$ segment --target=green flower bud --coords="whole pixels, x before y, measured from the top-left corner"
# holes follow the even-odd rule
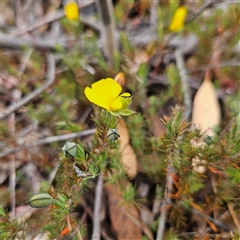
[[[204,141],[208,146],[214,143],[213,137],[211,136],[207,136],[204,140]]]
[[[73,142],[66,142],[62,149],[62,150],[64,153],[66,157],[72,156],[70,157],[75,157],[77,153],[77,145]]]
[[[109,129],[107,135],[107,136],[109,140],[114,141],[118,140],[118,139],[120,136],[117,130],[118,129]]]
[[[37,194],[30,198],[30,200],[29,200],[24,204],[29,204],[31,207],[36,208],[48,207],[49,205],[53,203],[54,200],[49,194],[45,193],[40,193],[38,194]]]

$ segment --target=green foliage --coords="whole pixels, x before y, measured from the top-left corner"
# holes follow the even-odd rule
[[[133,57],[133,54],[135,50],[134,46],[132,45],[128,37],[122,32],[120,34],[120,40],[122,44],[123,54],[125,54],[129,57],[131,57],[129,58]]]
[[[218,209],[223,209],[229,202],[235,204],[236,212],[239,212],[240,165],[239,161],[240,141],[240,119],[239,106],[240,92],[223,98],[226,114],[222,126],[214,137],[206,138],[198,129],[194,129],[182,118],[183,112],[181,108],[176,107],[170,116],[162,119],[166,129],[163,135],[154,137],[153,121],[160,111],[166,113],[165,109],[174,103],[183,104],[183,95],[178,68],[172,65],[168,66],[165,73],[168,80],[168,88],[156,96],[146,97],[146,87],[152,84],[148,80],[149,65],[145,63],[134,66],[139,49],[132,44],[126,32],[121,31],[120,36],[121,52],[116,53],[111,69],[98,46],[98,36],[90,30],[84,31],[81,23],[77,26],[69,23],[64,17],[61,21],[63,31],[77,38],[75,46],[68,49],[56,44],[56,75],[54,84],[28,105],[23,112],[38,122],[40,127],[48,130],[53,134],[60,134],[66,132],[78,132],[92,125],[88,116],[82,120],[89,103],[83,93],[85,86],[106,76],[112,77],[122,68],[127,74],[124,87],[129,89],[133,95],[132,107],[139,112],[126,118],[131,144],[137,156],[139,172],[145,174],[152,180],[151,187],[155,188],[154,199],[162,201],[165,195],[166,176],[170,165],[174,170],[171,176],[173,181],[173,190],[171,194],[171,204],[166,239],[178,239],[178,232],[182,232],[192,215],[192,211],[196,205],[210,213]],[[44,197],[44,206],[48,205],[45,201],[53,198],[49,207],[38,210],[23,223],[19,223],[18,217],[11,219],[7,210],[0,208],[0,239],[27,239],[40,233],[47,233],[50,239],[64,239],[63,233],[70,225],[72,229],[65,238],[78,239],[77,230],[81,232],[82,237],[88,237],[91,219],[89,207],[95,186],[95,179],[101,172],[104,176],[104,181],[117,187],[125,199],[122,204],[130,206],[134,205],[140,208],[138,196],[137,178],[130,182],[122,165],[118,139],[109,138],[109,131],[117,128],[117,118],[104,110],[95,107],[92,119],[96,129],[93,141],[70,140],[67,145],[74,148],[64,149],[64,153],[53,159],[58,158],[59,167],[53,182],[42,181],[39,192]],[[225,9],[210,9],[211,14],[203,14],[187,25],[184,33],[194,33],[200,40],[194,56],[198,66],[207,65],[211,54],[214,50],[216,36],[224,43],[221,61],[227,61],[236,55],[232,49],[239,40],[239,35],[235,33],[238,28],[239,8],[231,5]],[[18,87],[24,95],[43,84],[44,79],[45,59],[41,51],[33,50],[29,63]],[[180,1],[171,1],[157,9],[159,20],[157,26],[158,42],[154,42],[155,51],[159,50],[165,53],[164,39],[174,12]],[[132,7],[133,1],[117,5],[115,9],[117,23],[125,25],[127,20],[121,16]],[[11,75],[19,77],[19,67],[6,55],[3,60],[3,65]],[[240,79],[238,67],[227,66],[222,72],[231,79]],[[1,134],[4,138],[11,138],[8,142],[14,140],[6,122],[1,124]],[[150,231],[157,233],[158,214],[150,224]],[[3,191],[1,204],[8,206],[9,192]],[[27,185],[24,174],[17,174],[18,185]],[[238,240],[240,234],[236,231],[232,231],[232,235]],[[16,52],[13,57],[22,62],[20,54]],[[21,121],[16,123],[17,127],[24,130]],[[17,161],[23,161],[21,154],[15,156]],[[24,46],[24,53],[30,52],[29,46]],[[205,147],[198,147],[197,143],[206,142]],[[204,167],[203,173],[196,171],[197,167]],[[18,122],[21,111],[15,115]],[[220,87],[220,80],[216,79],[216,85]],[[78,212],[77,208],[83,208],[85,212]],[[193,165],[194,159],[198,159],[197,163]],[[59,151],[64,146],[62,142]],[[53,166],[48,165],[48,170]]]
[[[0,134],[2,136],[8,137],[7,136],[9,135],[9,131],[8,127],[6,123],[1,123]]]
[[[235,117],[235,120],[237,124],[237,127],[239,130],[240,126],[240,107],[239,109],[240,101],[240,92],[239,90],[236,94],[236,95],[231,96],[227,96],[226,99],[226,105],[228,106],[230,113],[229,111],[230,118]]]
[[[164,163],[161,162],[162,157],[157,148],[159,145],[159,139],[150,135],[150,130],[152,123],[151,121],[147,121],[142,115],[138,113],[128,117],[127,122],[128,127],[131,138],[131,143],[137,155],[140,166],[145,173],[151,178],[158,182],[161,177],[161,174],[164,168]]]
[[[172,225],[181,226],[185,222],[184,214],[181,209],[184,205],[184,209],[191,209],[194,195],[204,194],[204,188],[206,188],[206,181],[216,174],[218,184],[218,188],[215,194],[215,199],[212,204],[218,205],[222,203],[217,202],[217,199],[221,199],[227,202],[232,201],[236,198],[236,192],[238,192],[240,181],[239,148],[239,131],[237,128],[237,124],[234,120],[220,135],[220,139],[217,137],[213,138],[211,144],[203,147],[197,147],[193,144],[205,140],[199,130],[193,130],[182,118],[182,109],[174,108],[170,118],[165,118],[162,120],[166,126],[166,131],[160,139],[161,144],[159,150],[165,153],[165,160],[169,165],[174,167],[175,173],[178,177],[178,190],[181,189],[180,195],[176,193],[178,197],[174,206],[172,214],[175,215]],[[204,173],[198,173],[193,164],[193,159],[197,157],[198,159],[198,165],[205,168]],[[226,171],[226,176],[221,173]],[[181,213],[175,214],[176,211]]]
[[[226,170],[227,175],[230,179],[230,182],[234,184],[235,185],[236,185],[240,186],[240,169],[239,169],[232,167],[228,167]]]
[[[199,175],[197,173],[193,172],[193,174],[189,174],[188,177],[187,181],[188,187],[188,193],[191,194],[195,193],[202,189],[204,186],[203,182],[203,178]]]
[[[40,185],[39,192],[41,193],[45,193],[43,192],[48,193],[49,193],[51,189],[51,184],[50,183],[46,181],[42,181]]]
[[[138,207],[140,199],[138,199],[136,198],[137,192],[136,186],[135,186],[130,183],[128,183],[126,187],[123,190],[122,188],[123,196],[124,201],[120,204],[123,205],[127,208],[128,207],[130,207],[134,205],[137,207]]]
[[[163,104],[159,101],[159,98],[155,96],[150,96],[149,98],[149,102],[150,106],[149,111],[150,116],[154,116],[156,114],[156,110]]]
[[[120,51],[116,51],[118,52],[115,52],[114,57],[114,64],[113,68],[114,72],[118,73],[120,71],[119,66],[120,68],[120,64],[122,60],[122,55]]]

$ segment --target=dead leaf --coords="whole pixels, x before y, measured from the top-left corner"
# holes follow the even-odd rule
[[[204,81],[198,90],[194,100],[193,106],[192,123],[194,125],[201,128],[202,133],[205,133],[204,132],[209,136],[213,136],[214,134],[213,128],[218,125],[220,124],[221,118],[220,106],[217,97],[215,89],[209,77],[206,77]]]
[[[238,230],[240,231],[240,218],[236,212],[235,212],[234,208],[234,204],[231,202],[229,202],[228,205],[229,211],[232,216],[234,222]]]
[[[220,124],[221,119],[221,115],[220,106],[218,101],[216,92],[211,80],[210,72],[206,72],[205,79],[200,87],[197,92],[193,103],[192,124],[201,129],[202,134],[205,134],[209,136],[214,136],[215,132],[214,133],[214,128]],[[194,171],[195,171],[201,174],[205,173],[207,169],[205,165],[206,161],[199,159],[199,156],[195,156],[197,157],[193,158],[192,164]],[[196,142],[193,141],[191,146],[196,147],[204,148],[206,144],[201,140],[197,140]]]
[[[133,149],[129,143],[129,134],[125,121],[121,118],[117,126],[118,130],[118,132],[120,136],[119,141],[120,139],[120,151],[122,156],[121,160],[124,167],[129,177],[133,178],[136,176],[137,172],[137,167],[138,169],[137,163],[137,159],[136,154],[135,154]]]
[[[166,131],[166,127],[165,126],[158,116],[156,114],[153,118],[152,122],[152,126],[151,130],[154,136],[157,137],[161,137],[164,133]]]
[[[117,239],[122,240],[130,239],[134,239],[137,240],[142,238],[142,229],[140,225],[129,216],[134,216],[138,218],[140,218],[138,209],[134,206],[130,206],[124,211],[124,207],[119,205],[125,200],[123,200],[122,193],[115,187],[111,185],[107,185],[106,188],[106,192],[108,196],[109,208],[109,212],[112,224],[112,226],[114,230],[117,234]]]

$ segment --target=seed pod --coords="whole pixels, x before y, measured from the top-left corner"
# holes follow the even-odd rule
[[[68,156],[69,158],[69,154],[71,157],[75,157],[77,152],[77,145],[73,142],[66,142],[62,149],[62,150],[67,158]]]
[[[40,193],[38,194],[37,194],[30,198],[30,200],[29,200],[24,204],[29,204],[31,207],[36,208],[48,207],[49,205],[53,203],[54,200],[49,194],[45,193]]]
[[[120,136],[117,130],[118,129],[109,129],[107,135],[107,136],[109,140],[114,141],[118,140],[118,139]]]

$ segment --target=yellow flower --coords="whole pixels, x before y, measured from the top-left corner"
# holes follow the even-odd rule
[[[88,86],[84,89],[85,94],[89,101],[107,110],[112,114],[116,116],[120,116],[121,115],[126,116],[131,114],[135,112],[129,109],[128,108],[131,102],[131,97],[130,93],[124,93],[120,95],[122,88],[118,83],[111,78],[106,78],[108,79],[103,79],[92,84],[90,89]]]
[[[71,1],[67,3],[64,8],[65,13],[66,17],[70,20],[77,20],[79,19],[79,15],[78,6],[76,2],[75,1]]]
[[[178,7],[174,14],[173,18],[169,27],[170,30],[174,32],[177,32],[183,29],[184,28],[184,24],[187,14],[187,8],[185,6],[182,6]]]

